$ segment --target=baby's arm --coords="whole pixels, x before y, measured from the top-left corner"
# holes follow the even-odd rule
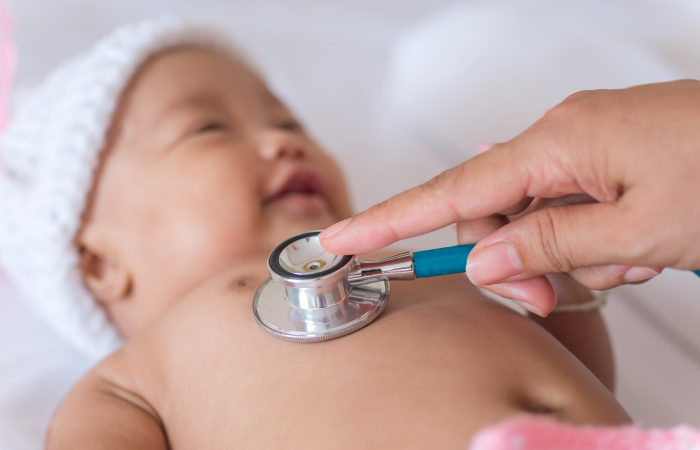
[[[139,396],[116,385],[101,374],[99,366],[84,377],[71,391],[62,403],[53,418],[47,435],[46,448],[50,450],[59,449],[102,449],[106,450],[119,449],[168,449],[167,441],[159,418],[151,406]]]
[[[615,386],[615,375],[613,354],[607,329],[601,313],[597,308],[591,311],[551,313],[546,319],[529,313],[529,316],[554,336],[571,352],[612,392]],[[556,274],[549,277],[557,292],[559,304],[584,303],[594,299],[590,291],[566,275]]]

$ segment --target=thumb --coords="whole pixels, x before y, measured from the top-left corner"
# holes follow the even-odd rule
[[[631,222],[620,202],[550,207],[532,213],[499,229],[479,242],[470,255],[467,262],[467,275],[474,284],[487,285],[508,281],[515,281],[549,273],[568,272],[577,268],[603,264],[634,264],[641,240],[635,237],[640,233],[632,233],[634,227],[625,225]]]

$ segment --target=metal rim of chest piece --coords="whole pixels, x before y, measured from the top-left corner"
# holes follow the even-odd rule
[[[335,339],[352,333],[368,325],[380,315],[387,303],[390,295],[389,281],[380,281],[359,285],[349,285],[348,274],[358,266],[355,255],[338,256],[325,252],[318,241],[318,230],[293,237],[276,247],[268,258],[268,266],[271,276],[258,290],[252,304],[253,314],[258,324],[269,333],[286,341],[313,343]]]

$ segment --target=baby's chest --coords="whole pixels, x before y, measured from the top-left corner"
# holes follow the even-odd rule
[[[461,327],[450,330],[445,320],[433,320],[440,327],[431,333],[414,329],[414,334],[404,332],[419,319],[391,314],[363,330],[341,339],[317,344],[299,344],[282,341],[262,331],[247,310],[246,316],[224,320],[224,311],[196,333],[179,335],[173,342],[167,387],[160,394],[168,398],[168,411],[163,418],[173,447],[226,448],[233,444],[245,448],[275,447],[295,448],[288,443],[305,443],[302,448],[327,448],[330,441],[333,448],[370,448],[379,441],[388,446],[387,436],[394,436],[392,445],[407,449],[419,442],[425,449],[436,443],[423,440],[438,433],[446,447],[467,441],[472,432],[489,420],[494,420],[519,411],[512,400],[513,388],[508,380],[498,381],[486,362],[486,356],[467,343]]]

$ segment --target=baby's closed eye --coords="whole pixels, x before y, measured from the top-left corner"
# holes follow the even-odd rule
[[[195,130],[195,133],[203,133],[219,131],[223,131],[227,130],[227,126],[219,122],[211,121],[212,122],[207,122],[200,126]]]
[[[285,131],[292,132],[299,132],[303,131],[303,127],[297,121],[293,120],[284,120],[286,121],[281,121],[276,125],[278,129]]]

